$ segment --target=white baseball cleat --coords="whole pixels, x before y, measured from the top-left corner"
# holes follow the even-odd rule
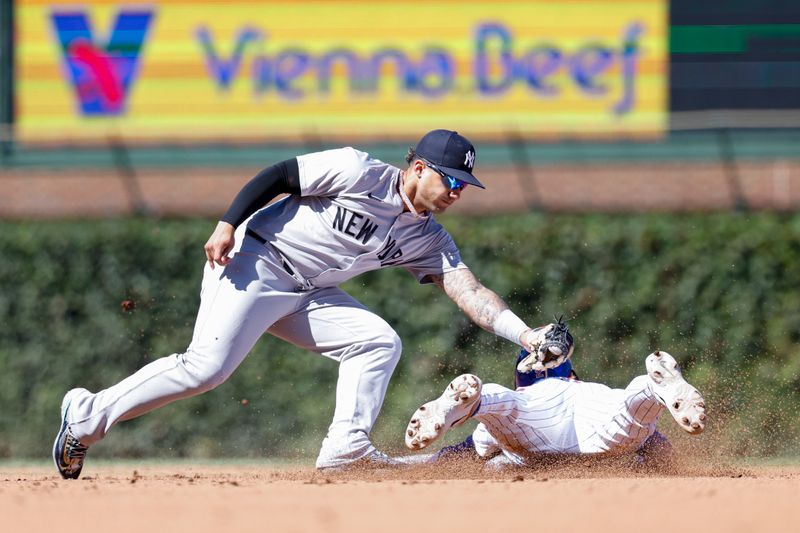
[[[342,472],[355,470],[362,471],[380,469],[398,468],[408,466],[408,463],[401,458],[392,457],[376,449],[365,456],[355,460],[344,462],[332,465],[317,465],[317,470],[328,472]]]
[[[480,403],[482,383],[477,376],[470,374],[463,374],[454,379],[448,386],[440,397],[421,406],[413,415],[408,425],[405,435],[405,443],[408,448],[416,450],[423,449],[450,429],[460,425],[470,417],[477,409]]]
[[[706,419],[704,398],[698,390],[687,382],[683,377],[677,362],[669,353],[662,351],[655,351],[647,357],[646,362],[647,373],[652,383],[652,390],[663,405],[667,408],[681,428],[691,434],[699,434],[704,431]]]

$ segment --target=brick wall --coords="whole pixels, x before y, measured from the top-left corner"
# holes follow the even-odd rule
[[[512,167],[483,168],[475,172],[488,186],[487,190],[468,189],[452,212],[487,213],[536,209],[565,212],[586,211],[695,211],[732,209],[739,197],[752,209],[794,210],[800,207],[800,160],[782,159],[762,162],[740,162],[733,170],[716,163],[691,163],[595,164],[537,166],[531,171],[521,172]],[[121,175],[114,170],[74,169],[63,171],[48,169],[0,169],[0,219],[116,216],[132,214],[138,210],[161,216],[219,216],[242,186],[259,168],[234,168],[139,169],[134,177]]]

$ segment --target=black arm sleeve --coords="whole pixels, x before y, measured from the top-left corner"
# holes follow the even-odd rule
[[[297,159],[293,158],[276,164],[261,171],[242,188],[221,220],[236,227],[256,211],[280,194],[286,193],[300,195],[299,170]]]

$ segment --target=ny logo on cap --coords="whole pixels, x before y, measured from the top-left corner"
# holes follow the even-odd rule
[[[470,169],[472,169],[474,164],[475,157],[475,153],[473,151],[469,150],[466,154],[465,160],[464,163]]]

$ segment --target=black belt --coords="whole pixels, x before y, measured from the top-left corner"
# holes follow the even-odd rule
[[[263,245],[266,245],[267,243],[266,239],[265,239],[250,228],[246,228],[246,235],[258,241]]]
[[[257,233],[251,229],[247,227],[245,234],[250,237],[256,240],[260,243],[265,246],[267,245],[267,240]],[[282,266],[286,272],[295,278],[295,273],[293,269],[278,251],[278,255],[281,259]]]

